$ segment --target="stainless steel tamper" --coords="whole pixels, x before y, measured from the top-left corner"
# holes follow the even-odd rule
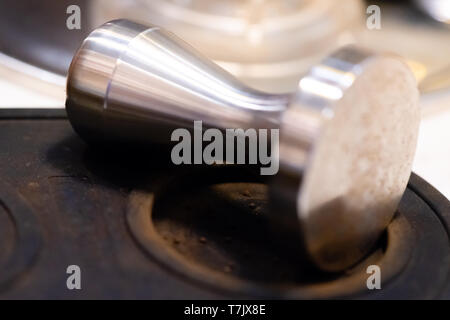
[[[300,80],[297,92],[277,95],[264,93],[246,86],[172,34],[155,26],[146,26],[123,20],[117,20],[105,24],[92,32],[83,43],[73,60],[68,74],[66,110],[75,131],[88,141],[170,143],[170,133],[177,127],[193,128],[193,121],[200,120],[209,128],[280,128],[279,154],[280,170],[272,185],[283,202],[292,202],[292,210],[275,210],[270,214],[275,218],[293,217],[300,231],[303,250],[316,266],[327,271],[338,271],[350,266],[363,258],[373,246],[392,218],[409,179],[417,139],[420,116],[416,81],[408,67],[396,56],[375,54],[351,47],[342,49],[311,68],[310,72]]]

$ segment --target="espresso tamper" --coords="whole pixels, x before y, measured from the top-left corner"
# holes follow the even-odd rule
[[[136,142],[169,143],[171,132],[177,128],[192,128],[194,121],[200,120],[209,128],[280,128],[279,156],[280,170],[272,185],[280,202],[292,204],[270,213],[275,219],[290,218],[298,227],[304,252],[316,266],[327,271],[339,271],[352,265],[364,257],[373,246],[392,218],[409,179],[416,143],[420,118],[417,84],[408,67],[396,56],[376,54],[352,47],[343,48],[312,68],[300,81],[296,92],[291,94],[267,94],[245,86],[228,73],[199,54],[195,50],[172,34],[155,26],[145,26],[125,20],[117,20],[105,24],[92,32],[83,43],[73,59],[68,76],[66,110],[74,129],[87,141],[102,142]]]

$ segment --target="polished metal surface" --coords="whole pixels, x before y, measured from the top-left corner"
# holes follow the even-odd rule
[[[417,104],[418,94],[416,80],[406,65],[394,56],[378,55],[355,48],[342,49],[314,67],[299,83],[298,90],[293,94],[268,94],[247,87],[178,38],[156,26],[145,26],[125,20],[115,20],[97,29],[86,39],[72,61],[68,76],[66,109],[74,129],[89,142],[136,142],[169,143],[172,130],[179,127],[192,128],[194,120],[203,120],[204,127],[225,128],[280,128],[281,134],[279,158],[281,169],[274,183],[274,189],[283,190],[283,180],[295,181],[290,193],[283,193],[294,206],[292,212],[273,211],[274,218],[290,216],[300,228],[304,248],[310,259],[321,269],[331,271],[341,270],[357,262],[370,250],[391,219],[408,182],[415,149],[420,116]]]

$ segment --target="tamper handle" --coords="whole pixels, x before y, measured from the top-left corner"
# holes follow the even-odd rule
[[[203,56],[173,34],[154,26],[147,27],[125,20],[117,20],[108,23],[97,29],[87,38],[73,60],[69,73],[67,85],[68,98],[67,111],[75,128],[81,135],[90,140],[151,140],[155,142],[166,142],[171,140],[167,136],[174,127],[191,127],[194,120],[202,120],[206,127],[224,128],[277,127],[280,113],[285,110],[289,102],[290,95],[267,94],[245,86],[230,74]]]

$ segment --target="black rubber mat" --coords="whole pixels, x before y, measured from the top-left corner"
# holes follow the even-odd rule
[[[305,264],[293,246],[280,242],[267,217],[276,213],[270,212],[266,182],[245,168],[225,166],[182,168],[169,165],[162,151],[155,148],[145,153],[125,150],[106,150],[89,147],[76,136],[62,111],[36,110],[0,112],[0,298],[188,298],[197,299],[220,298],[357,298],[366,299],[389,298],[450,298],[450,239],[450,203],[422,179],[413,174],[396,216],[372,253],[351,270],[337,274],[323,274]],[[66,286],[68,265],[79,265],[82,271],[82,291],[69,291]],[[369,275],[366,271],[368,265],[378,265],[381,269],[381,290],[369,290],[365,284]]]

